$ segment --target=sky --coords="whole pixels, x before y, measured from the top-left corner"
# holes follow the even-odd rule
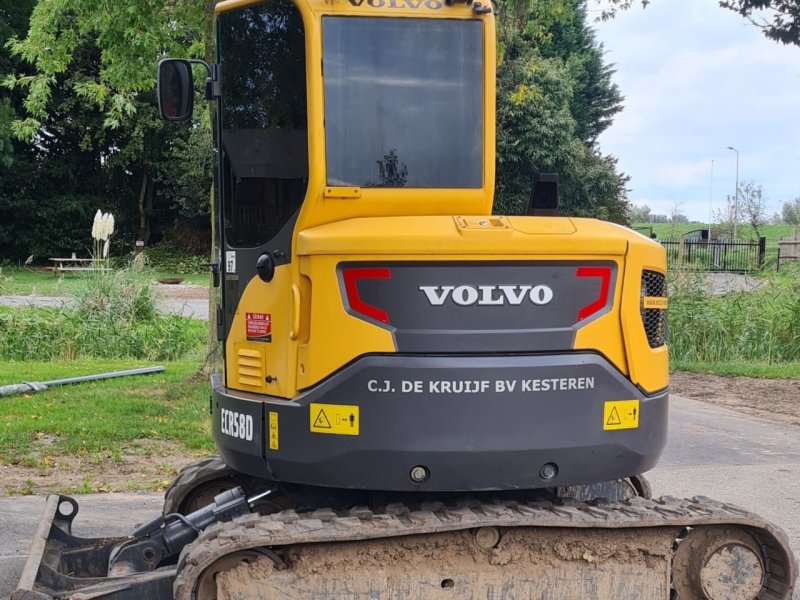
[[[676,209],[694,221],[705,222],[725,205],[727,195],[734,195],[736,184],[736,153],[726,148],[731,145],[739,151],[739,183],[753,181],[763,187],[769,214],[779,213],[784,202],[800,197],[800,47],[783,45],[766,38],[760,30],[732,11],[718,7],[716,0],[653,0],[645,10],[638,5],[610,21],[595,23],[598,41],[605,45],[606,61],[616,68],[614,79],[625,98],[623,111],[615,117],[614,124],[599,137],[601,151],[619,157],[619,169],[630,176],[628,201],[636,205],[647,205],[656,214],[670,214]],[[596,4],[589,3],[590,15],[600,13]]]

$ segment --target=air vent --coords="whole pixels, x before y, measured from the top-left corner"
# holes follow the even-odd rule
[[[667,337],[667,290],[665,276],[660,273],[646,270],[642,272],[641,293],[641,317],[650,348],[658,348],[665,345]]]
[[[239,347],[236,352],[237,380],[240,385],[252,388],[263,389],[265,386],[264,380],[265,374],[265,363],[263,353],[259,350]]]

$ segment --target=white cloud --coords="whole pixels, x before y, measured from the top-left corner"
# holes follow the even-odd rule
[[[708,218],[709,195],[715,205],[721,206],[727,194],[734,191],[736,156],[726,146],[735,146],[740,152],[740,180],[756,180],[778,207],[782,201],[800,195],[800,48],[780,45],[764,38],[760,31],[731,11],[723,10],[710,0],[654,0],[646,10],[635,8],[619,15],[615,20],[597,25],[598,37],[607,50],[606,61],[616,64],[616,80],[625,98],[625,109],[600,139],[602,150],[619,156],[621,169],[632,177],[630,199],[635,202],[644,201],[656,212],[668,213],[677,201],[686,215],[704,221]],[[711,160],[715,162],[713,182],[711,176]]]
[[[710,180],[711,159],[704,159],[696,161],[663,162],[656,167],[655,182],[671,185],[692,185],[704,184]]]

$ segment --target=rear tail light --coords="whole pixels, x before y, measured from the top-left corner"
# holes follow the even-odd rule
[[[360,296],[358,288],[358,281],[362,280],[389,279],[391,276],[390,269],[385,267],[380,267],[376,268],[346,268],[342,270],[342,275],[344,282],[346,294],[350,309],[355,312],[367,317],[384,323],[388,323],[388,315],[384,310],[363,301]]]
[[[576,270],[576,277],[583,278],[600,278],[600,286],[598,295],[596,299],[579,310],[577,317],[579,321],[583,320],[603,309],[607,305],[612,270],[611,267],[601,266],[603,267],[578,267]]]

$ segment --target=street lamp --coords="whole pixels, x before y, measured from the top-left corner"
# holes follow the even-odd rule
[[[737,149],[731,146],[728,146],[727,149],[734,151],[736,154],[736,181],[735,196],[734,219],[733,238],[735,242],[737,239],[738,213],[739,204],[738,201],[739,175],[739,153]]]

